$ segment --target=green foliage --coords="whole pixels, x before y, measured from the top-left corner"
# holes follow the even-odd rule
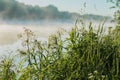
[[[9,57],[2,57],[2,59],[0,65],[0,80],[16,80],[17,75],[15,70],[15,66],[13,62],[13,59]]]
[[[120,8],[120,0],[108,0],[106,1],[110,2],[114,4],[113,8]]]
[[[120,24],[120,0],[107,0],[107,1],[112,3],[114,5],[110,8],[114,8],[117,9],[114,15],[115,19],[119,22],[117,23]]]
[[[30,21],[35,20],[35,21],[39,20],[37,21],[42,20],[52,20],[54,21],[59,20],[57,21],[61,20],[59,21],[67,20],[65,21],[70,20],[68,21],[72,20],[76,20],[76,18],[81,18],[85,16],[89,19],[92,20],[96,20],[100,21],[104,19],[104,18],[111,19],[111,17],[105,16],[93,15],[91,14],[81,15],[77,13],[70,13],[66,11],[59,11],[55,6],[51,5],[47,6],[48,7],[43,7],[28,5],[26,5],[15,0],[0,0],[0,18],[2,18],[4,20],[21,20],[19,21],[28,20]]]
[[[103,24],[98,26],[98,30],[94,30],[92,23],[90,21],[89,25],[85,25],[85,23],[81,20],[76,22],[75,27],[72,28],[71,31],[67,32],[63,30],[62,31],[58,31],[57,34],[51,35],[48,39],[48,41],[44,42],[38,41],[36,37],[32,31],[28,29],[25,28],[25,29],[24,33],[19,35],[19,38],[23,40],[22,44],[24,48],[24,50],[18,50],[20,54],[16,56],[20,58],[20,59],[17,63],[17,65],[15,65],[14,58],[8,57],[1,58],[0,71],[0,80],[120,80],[120,23],[119,23],[115,26],[115,30],[110,27],[108,29],[108,33],[107,30],[104,34],[103,25]],[[31,9],[34,8],[29,6],[28,8],[31,13],[37,11],[42,14],[39,7],[35,7],[35,9]],[[49,10],[47,7],[45,10],[48,11],[57,11],[57,8],[53,7],[54,6],[49,6]],[[119,22],[119,13],[118,11],[116,17]],[[25,14],[28,12],[19,13],[20,15]],[[0,11],[1,11],[5,10],[1,6]],[[14,7],[15,8],[19,8],[15,10],[22,10],[18,7]],[[14,12],[14,15],[18,13]],[[80,25],[77,24],[80,22]],[[57,15],[55,12],[54,14]],[[54,13],[50,12],[52,13],[50,15]],[[67,14],[69,13],[64,13]]]
[[[72,28],[71,31],[67,32],[63,30],[62,31],[58,31],[57,34],[52,35],[49,37],[47,42],[42,42],[37,40],[36,36],[34,34],[31,30],[25,28],[25,29],[24,33],[19,35],[19,38],[23,40],[22,44],[24,48],[24,50],[18,50],[20,54],[16,56],[18,57],[21,59],[17,62],[14,61],[14,58],[16,59],[16,57],[4,57],[1,58],[0,69],[0,80],[120,80],[120,26],[119,22],[115,27],[117,28],[113,29],[110,27],[108,28],[108,32],[104,33],[103,28],[103,24],[98,26],[98,31],[94,30],[92,23],[90,21],[89,25],[85,25],[85,23],[81,21],[77,21],[79,22],[76,22],[75,27]],[[24,6],[19,7],[15,7],[21,5],[17,5],[17,1],[8,12],[10,14],[11,13],[11,18],[12,16],[13,18],[12,13],[14,13],[14,15],[19,14],[21,17],[24,13],[24,15],[28,13],[25,9]],[[36,6],[35,9],[31,9],[34,7],[28,6],[28,10],[32,13],[29,13],[34,15],[35,14],[31,12],[39,12],[36,15],[40,13],[42,14],[39,7]],[[47,11],[49,10],[51,11],[57,11],[56,7],[51,6],[50,5],[48,10],[48,8],[44,9]],[[0,7],[0,11],[4,12],[4,10],[8,7]],[[1,0],[1,1],[4,5],[4,1],[10,1],[8,0]],[[80,22],[80,25],[76,24]],[[117,16],[119,17],[119,16],[119,12]],[[66,13],[64,14],[68,14],[70,13]],[[55,12],[54,14],[57,15]],[[21,12],[23,10],[25,11]],[[17,65],[14,64],[17,63]],[[21,11],[18,13],[17,12]],[[52,12],[50,13],[53,14]],[[117,19],[120,20],[119,18]]]
[[[18,63],[17,61],[18,66],[16,66],[16,68],[13,67],[14,63],[13,64],[13,59],[9,58],[5,58],[1,61],[0,70],[0,79],[3,80],[119,80],[120,78],[120,31],[118,26],[114,29],[110,28],[109,26],[108,32],[104,33],[103,29],[103,25],[99,25],[97,31],[95,31],[93,27],[91,21],[89,25],[83,25],[85,24],[81,21],[80,27],[78,27],[78,21],[75,26],[70,30],[72,31],[67,32],[63,30],[59,31],[55,34],[50,36],[47,42],[44,42],[38,41],[36,37],[32,31],[28,29],[25,29],[24,33],[19,35],[19,38],[23,40],[22,44],[24,48],[24,52],[23,50],[19,50],[19,55],[16,56],[21,58],[20,59]]]

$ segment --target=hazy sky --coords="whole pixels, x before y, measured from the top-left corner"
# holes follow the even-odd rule
[[[114,10],[109,8],[111,7],[111,3],[107,3],[107,0],[18,0],[16,1],[22,2],[26,4],[35,5],[40,5],[38,6],[43,7],[49,5],[53,5],[57,7],[60,11],[63,11],[76,12],[83,14],[91,13],[95,14],[104,15],[112,16],[114,12]],[[86,8],[84,7],[85,5],[86,7]]]

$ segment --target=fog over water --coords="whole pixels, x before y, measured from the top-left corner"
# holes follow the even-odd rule
[[[17,24],[19,25],[15,24],[14,25],[12,24],[0,24],[0,55],[6,53],[4,54],[12,53],[9,51],[14,51],[18,49],[19,48],[21,48],[21,42],[18,38],[18,34],[23,33],[24,31],[24,27],[25,27],[33,31],[35,35],[39,37],[39,39],[45,41],[43,40],[47,40],[48,37],[52,34],[56,33],[59,29],[63,28],[64,29],[68,30],[75,24],[66,24],[68,23],[64,24],[66,23],[60,24],[62,23],[58,24],[59,23],[54,24],[50,23],[52,24],[46,24],[48,25],[44,24],[38,25],[31,24],[33,25],[29,24],[25,24],[21,25],[23,24]]]
[[[55,24],[49,25],[14,25],[8,24],[10,25],[6,24],[2,24],[1,26],[0,24],[0,45],[4,45],[8,44],[6,45],[11,44],[17,41],[18,37],[17,39],[17,35],[23,32],[24,31],[24,27],[25,27],[31,30],[37,35],[40,37],[45,38],[47,38],[50,34],[54,33],[61,28],[68,29],[72,26],[74,25],[70,24],[62,24],[56,25],[58,24],[54,25]]]
[[[70,30],[73,26],[74,28],[74,23],[56,23],[52,24],[54,23],[44,24],[38,24],[40,25],[36,24],[38,25],[32,24],[22,24],[24,25],[20,24],[10,24],[2,23],[4,24],[0,24],[0,55],[3,55],[5,52],[5,55],[12,52],[9,51],[15,51],[19,48],[21,48],[21,41],[18,39],[17,35],[21,33],[23,33],[24,29],[24,27],[26,27],[34,32],[36,36],[37,35],[40,39],[41,40],[47,40],[47,39],[51,34],[55,34],[56,32],[57,31],[62,28],[66,30]],[[108,28],[106,27],[110,26],[111,26],[111,27],[115,25],[114,23],[107,22],[104,27]],[[98,23],[94,22],[93,25],[96,29],[98,25]],[[89,22],[86,23],[89,24]]]

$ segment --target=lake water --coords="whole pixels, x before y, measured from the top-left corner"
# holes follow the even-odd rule
[[[62,28],[68,30],[74,25],[70,24],[59,24],[43,25],[17,25],[5,24],[1,24],[0,27],[0,55],[6,54],[5,55],[8,53],[11,53],[11,51],[14,51],[21,47],[21,42],[18,38],[17,35],[21,33],[23,33],[24,29],[24,27],[25,27],[33,31],[35,35],[36,35],[41,39],[39,40],[44,40],[48,38],[50,35],[55,33],[60,29]]]
[[[44,25],[45,24],[39,25],[29,25],[31,24],[24,25],[20,25],[20,24],[18,25],[14,24],[16,25],[8,24],[1,24],[0,27],[0,55],[8,55],[12,53],[14,54],[17,52],[15,52],[16,50],[21,48],[22,46],[21,47],[21,42],[18,38],[17,35],[21,33],[23,33],[24,29],[22,28],[26,27],[31,30],[38,36],[39,36],[40,40],[47,40],[48,37],[52,34],[53,34],[58,30],[62,28],[66,30],[70,30],[74,25],[74,24],[65,23],[61,24],[63,23],[60,24],[56,23],[58,24],[54,24]],[[107,29],[107,26],[112,26],[115,24],[111,23],[106,23],[105,26]],[[94,25],[93,23],[94,27],[97,27],[98,23],[94,23]]]

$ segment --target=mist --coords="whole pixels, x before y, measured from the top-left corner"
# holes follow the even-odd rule
[[[21,33],[23,33],[24,29],[24,27],[25,27],[33,31],[35,35],[36,35],[42,38],[47,38],[52,34],[56,32],[58,30],[62,28],[68,30],[74,25],[72,24],[67,23],[61,24],[63,23],[57,23],[56,24],[54,23],[49,24],[51,23],[48,24],[48,23],[40,25],[36,24],[37,25],[33,24],[8,24],[4,23],[6,24],[1,24],[0,27],[1,27],[0,32],[0,45],[5,45],[12,44],[18,40],[18,39],[17,35]]]
[[[104,19],[109,19],[106,22],[104,27],[106,28],[110,26],[111,28],[114,24],[115,23],[111,23],[112,17],[110,16],[106,16],[91,14],[80,14],[76,12],[61,11],[55,6],[54,5],[50,5],[43,7],[37,6],[27,5],[23,3],[21,3],[15,0],[0,0],[0,47],[1,45],[0,50],[4,50],[2,46],[4,46],[4,48],[8,49],[9,44],[10,46],[10,48],[16,49],[16,47],[19,47],[20,41],[17,36],[19,34],[23,33],[25,27],[33,31],[35,35],[39,37],[42,40],[47,40],[47,39],[51,34],[55,34],[56,32],[62,28],[68,31],[73,27],[75,26],[75,23],[77,19],[82,19],[85,24],[87,29],[89,24],[91,21],[93,24],[93,28],[94,26],[96,30],[98,26],[98,25],[103,23],[104,21]],[[81,24],[78,24],[78,26],[82,26]],[[79,23],[79,21],[77,22]]]
[[[45,21],[43,22],[38,22],[40,23],[36,22],[37,23],[33,22],[25,23],[26,22],[22,23],[18,23],[18,25],[15,21],[14,23],[12,22],[13,23],[8,22],[10,23],[5,22],[0,24],[1,29],[0,30],[0,45],[5,45],[12,44],[18,40],[18,39],[17,35],[21,33],[23,33],[24,29],[24,27],[25,27],[31,30],[38,36],[42,38],[47,38],[52,34],[53,34],[62,28],[66,30],[70,30],[73,26],[74,28],[75,22],[69,23],[71,22],[53,22]],[[98,25],[103,23],[103,21],[99,22],[91,21],[86,21],[85,24],[88,25],[89,25],[90,22],[92,22],[93,28],[94,26],[96,30],[98,26]],[[105,28],[110,27],[111,27],[116,23],[112,23],[108,21],[109,22],[105,22],[104,26]],[[81,24],[78,24],[78,26],[81,26]]]

